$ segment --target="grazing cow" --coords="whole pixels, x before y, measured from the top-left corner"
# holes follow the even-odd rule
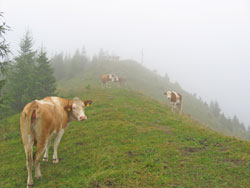
[[[164,96],[165,94],[170,102],[171,106],[171,111],[174,112],[175,112],[176,108],[177,107],[179,111],[180,115],[182,112],[182,104],[183,100],[182,95],[174,91],[166,91],[168,92],[164,92]]]
[[[112,74],[104,74],[104,76],[103,74],[101,78],[102,84],[102,88],[109,88],[107,87],[111,88],[111,86],[108,86],[109,81],[110,82],[114,82],[115,78],[116,77]]]
[[[51,140],[53,135],[56,135],[54,146],[53,163],[58,163],[57,149],[61,139],[67,127],[68,123],[74,120],[78,121],[82,121],[88,119],[84,112],[85,107],[91,105],[93,101],[89,100],[83,101],[76,97],[73,100],[69,100],[57,97],[47,97],[42,100],[36,100],[27,104],[24,108],[21,114],[20,119],[20,126],[22,138],[26,155],[26,165],[28,172],[27,187],[33,186],[32,171],[32,165],[34,159],[35,173],[35,178],[41,178],[40,165],[40,158],[45,150],[43,161],[48,161],[48,151],[50,146]],[[33,147],[34,143],[37,147],[33,158],[32,154],[33,152]]]
[[[114,77],[114,82],[118,84],[119,87],[123,86],[125,81],[125,79],[121,77],[117,76]]]

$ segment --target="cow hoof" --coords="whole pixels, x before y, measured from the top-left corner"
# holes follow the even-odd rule
[[[55,164],[59,163],[59,160],[57,159],[53,159],[53,164]]]
[[[43,161],[48,162],[48,158],[43,158]]]
[[[35,185],[33,184],[29,184],[28,183],[27,188],[33,187]]]

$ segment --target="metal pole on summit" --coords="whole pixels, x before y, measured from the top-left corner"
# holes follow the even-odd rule
[[[141,64],[143,64],[144,54],[143,53],[143,49],[142,47],[141,56]]]

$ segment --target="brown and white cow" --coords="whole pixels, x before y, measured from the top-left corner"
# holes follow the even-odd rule
[[[183,100],[182,95],[174,91],[166,91],[168,92],[164,92],[164,96],[165,94],[170,102],[171,106],[171,111],[174,112],[175,112],[175,111],[177,107],[180,114],[182,113],[182,104]]]
[[[114,82],[115,80],[115,76],[112,74],[104,74],[104,76],[103,74],[101,78],[102,84],[102,88],[109,88],[107,87],[111,88],[111,85],[109,85],[110,82]]]
[[[45,150],[43,161],[48,161],[48,151],[50,146],[51,140],[53,135],[56,135],[54,142],[54,146],[53,163],[57,163],[59,162],[57,153],[57,149],[61,139],[69,122],[74,121],[82,121],[88,119],[84,112],[85,107],[91,105],[93,101],[89,100],[83,101],[76,97],[72,100],[69,100],[57,97],[47,97],[41,100],[36,100],[27,104],[24,108],[21,114],[20,119],[20,125],[21,133],[26,155],[26,165],[28,172],[27,187],[33,186],[32,171],[32,165],[34,159],[35,173],[35,177],[38,178],[42,177],[40,170],[40,158]],[[32,153],[34,144],[37,146],[35,154],[33,159]]]

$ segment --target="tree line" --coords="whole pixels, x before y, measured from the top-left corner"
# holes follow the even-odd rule
[[[205,103],[203,103],[207,106],[208,110],[208,118],[214,118],[220,123],[219,130],[223,132],[227,132],[227,134],[229,134],[233,136],[240,137],[250,140],[250,130],[247,130],[244,124],[245,123],[240,122],[237,116],[235,115],[231,118],[226,116],[221,110],[217,101],[211,101],[209,106]]]
[[[38,99],[44,98],[45,96],[52,95],[56,95],[56,80],[54,76],[54,73],[49,60],[47,56],[47,52],[42,48],[38,50],[33,50],[33,41],[32,37],[28,31],[25,35],[21,40],[19,47],[18,55],[13,58],[13,60],[9,60],[7,63],[5,62],[1,68],[2,76],[1,82],[3,82],[1,89],[1,98],[0,119],[1,119],[13,113],[20,112],[27,103],[33,100]],[[6,56],[9,51],[8,46],[5,46],[6,51]]]

